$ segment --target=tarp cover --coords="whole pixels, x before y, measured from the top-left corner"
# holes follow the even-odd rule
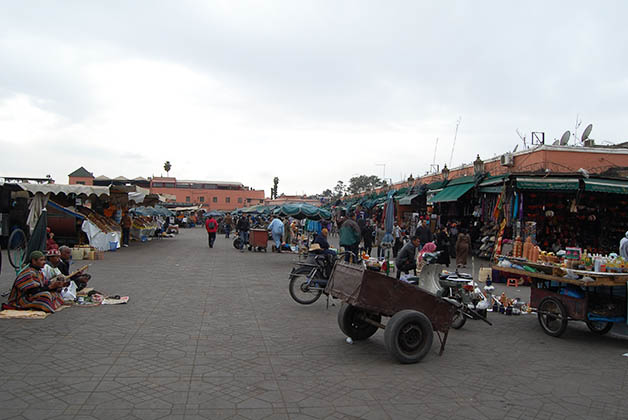
[[[110,196],[110,191],[109,187],[80,185],[44,184],[16,183],[20,188],[33,194],[39,193],[46,194],[74,194],[79,195],[84,194],[88,196],[93,194],[99,196]]]
[[[398,204],[401,205],[411,205],[412,200],[420,195],[418,194],[413,194],[405,196],[404,196],[400,198]]]
[[[585,191],[594,192],[612,193],[619,194],[628,194],[628,180],[595,179],[590,178],[588,179],[584,179]]]
[[[82,228],[83,232],[85,232],[88,238],[90,245],[99,250],[104,251],[109,251],[111,248],[111,243],[116,243],[116,248],[120,248],[120,239],[121,233],[116,231],[107,233],[103,232],[93,223],[87,219],[83,221]]]

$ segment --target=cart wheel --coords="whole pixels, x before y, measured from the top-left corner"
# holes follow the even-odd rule
[[[26,236],[23,230],[18,228],[19,229],[14,230],[9,237],[7,244],[7,250],[9,263],[16,269],[21,269],[24,264],[27,263],[27,258],[26,254],[27,250],[27,241]]]
[[[233,244],[234,248],[235,248],[239,250],[240,248],[241,243],[241,239],[240,238],[236,238],[235,240],[234,238]]]
[[[546,334],[556,337],[560,337],[566,330],[568,322],[568,317],[566,308],[560,300],[554,297],[546,297],[541,300],[537,311],[539,323]]]
[[[266,254],[267,251],[267,247],[264,247],[263,250]]]
[[[344,334],[356,341],[364,340],[377,333],[378,327],[366,322],[363,318],[368,318],[376,322],[381,322],[381,315],[371,313],[351,305],[343,303],[338,313],[338,323],[341,330]]]
[[[459,329],[463,327],[466,322],[466,317],[464,314],[462,309],[460,309],[456,311],[452,320],[452,324],[451,327],[455,329]]]
[[[309,285],[307,276],[311,271],[311,269],[307,267],[302,267],[292,271],[290,275],[289,292],[292,298],[298,303],[305,305],[311,304],[317,301],[322,294],[322,288],[313,287],[310,281]]]
[[[596,321],[592,321],[587,319],[585,322],[590,331],[598,335],[603,335],[609,332],[612,328],[614,324],[612,322]]]
[[[384,341],[388,352],[400,362],[404,364],[414,363],[418,362],[427,355],[431,348],[433,340],[433,330],[432,325],[428,317],[420,312],[412,310],[402,310],[393,315],[385,329]]]

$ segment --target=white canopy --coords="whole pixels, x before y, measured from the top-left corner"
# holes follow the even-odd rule
[[[93,194],[97,196],[110,196],[110,191],[109,187],[99,186],[93,186],[73,184],[72,185],[62,184],[40,184],[16,183],[20,188],[33,194],[34,195],[38,193],[47,194],[58,194],[62,193],[67,195],[72,193],[78,195],[84,194],[88,196]]]

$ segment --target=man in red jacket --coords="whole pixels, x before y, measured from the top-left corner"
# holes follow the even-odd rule
[[[216,234],[218,229],[218,223],[214,217],[210,215],[210,217],[206,219],[205,226],[208,233],[208,237],[209,247],[212,249],[216,238]]]

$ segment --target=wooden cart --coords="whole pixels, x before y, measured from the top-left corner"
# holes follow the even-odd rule
[[[341,331],[355,341],[368,339],[380,328],[385,329],[384,340],[388,352],[402,363],[417,363],[430,351],[435,331],[441,343],[439,355],[443,353],[452,321],[457,308],[456,302],[441,298],[416,286],[375,271],[367,270],[358,265],[337,263],[325,291],[344,302],[338,314],[338,321]],[[391,318],[385,326],[380,322],[383,316]]]
[[[268,231],[264,229],[250,229],[249,242],[249,249],[255,251],[262,251],[267,252],[268,235]]]
[[[595,333],[601,335],[609,332],[615,323],[626,322],[626,291],[628,280],[628,275],[624,273],[603,273],[578,270],[569,270],[582,277],[576,280],[558,275],[556,266],[525,262],[520,264],[533,268],[536,272],[507,267],[493,266],[495,270],[508,274],[512,277],[528,277],[532,280],[531,287],[530,306],[536,309],[540,325],[545,333],[551,336],[558,337],[564,333],[569,321],[584,321],[590,330]]]

